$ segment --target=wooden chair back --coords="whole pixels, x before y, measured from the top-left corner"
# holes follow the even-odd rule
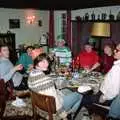
[[[49,120],[53,120],[53,114],[57,113],[56,112],[56,105],[55,98],[52,96],[45,95],[37,93],[33,91],[31,91],[31,95],[33,110],[33,115],[35,115],[36,115],[35,111],[37,111],[35,109],[36,107],[44,111],[48,112],[49,116]],[[34,120],[35,119],[37,118],[34,116]]]
[[[5,84],[3,79],[0,79],[0,119],[2,119],[5,109],[6,105],[6,89]]]

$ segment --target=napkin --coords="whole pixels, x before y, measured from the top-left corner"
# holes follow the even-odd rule
[[[91,87],[86,85],[87,86],[79,86],[78,91],[78,92],[83,93],[88,91],[92,89]]]
[[[24,99],[21,99],[17,97],[16,96],[16,101],[15,99],[12,103],[13,106],[18,107],[25,107],[26,105],[26,103],[22,100]]]

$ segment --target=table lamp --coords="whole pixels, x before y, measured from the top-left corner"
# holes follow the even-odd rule
[[[102,38],[106,37],[110,37],[110,23],[104,22],[95,22],[97,23],[93,23],[92,29],[91,32],[91,36],[97,37],[99,41],[99,46],[98,51],[99,49],[99,53],[101,56],[101,51],[102,53],[101,48],[102,42]]]

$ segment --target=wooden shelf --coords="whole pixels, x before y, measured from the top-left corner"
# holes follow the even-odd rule
[[[120,20],[71,20],[71,22],[77,22],[75,21],[84,22],[120,22]]]

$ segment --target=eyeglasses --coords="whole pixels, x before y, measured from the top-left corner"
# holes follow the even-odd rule
[[[114,51],[115,53],[120,52],[120,50],[116,48]]]

